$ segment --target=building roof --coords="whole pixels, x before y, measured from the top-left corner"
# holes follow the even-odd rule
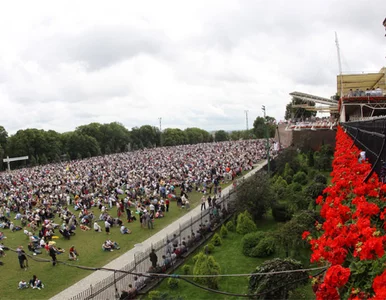
[[[350,89],[354,91],[357,89],[365,91],[367,89],[373,89],[379,87],[384,91],[386,90],[386,79],[385,75],[386,69],[384,66],[378,73],[366,73],[360,74],[338,75],[337,78],[337,92],[340,96],[341,90],[341,83],[343,86],[343,95],[347,95]]]

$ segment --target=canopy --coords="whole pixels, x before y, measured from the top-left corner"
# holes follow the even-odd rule
[[[340,96],[341,90],[341,83],[343,86],[343,95],[347,95],[350,89],[354,91],[357,89],[361,90],[366,91],[366,89],[374,89],[380,87],[385,93],[386,89],[386,80],[385,76],[386,68],[384,67],[377,73],[366,73],[360,74],[338,75],[337,78],[337,92]]]

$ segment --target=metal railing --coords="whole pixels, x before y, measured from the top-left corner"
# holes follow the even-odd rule
[[[200,228],[200,225],[210,221],[210,210],[206,209],[199,214],[192,216],[190,220],[179,224],[179,226],[174,232],[170,232],[166,237],[141,252],[134,253],[134,260],[120,269],[129,272],[147,273],[151,266],[149,255],[152,249],[154,249],[159,259],[167,252],[167,241],[176,238],[181,243],[182,239],[192,235],[193,232],[197,232]],[[110,299],[117,299],[121,290],[127,290],[130,283],[134,284],[134,279],[135,275],[117,272],[115,272],[103,280],[92,285],[88,288],[70,299],[71,300],[80,300],[99,299],[103,300]],[[215,204],[220,205],[221,209],[228,207],[228,203],[236,192],[232,189],[229,193],[220,198]],[[138,280],[142,280],[145,278],[138,278]]]

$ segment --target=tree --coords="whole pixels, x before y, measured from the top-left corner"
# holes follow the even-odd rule
[[[298,118],[302,119],[309,118],[312,116],[316,116],[316,111],[310,111],[303,108],[293,107],[293,105],[304,105],[315,106],[314,102],[303,101],[299,99],[293,98],[292,97],[292,101],[286,105],[286,109],[284,118],[287,120]]]
[[[0,147],[5,151],[7,143],[8,138],[8,134],[4,127],[2,126],[0,126]]]
[[[249,278],[249,291],[256,294],[256,299],[288,299],[289,292],[300,286],[308,284],[309,276],[306,271],[302,272],[292,272],[277,274],[273,272],[296,270],[303,269],[302,264],[298,261],[291,259],[286,259],[274,258],[276,259],[269,260],[262,263],[261,266],[257,267],[254,273],[267,273],[263,275],[254,275]]]
[[[188,143],[190,144],[194,144],[208,142],[210,141],[210,136],[209,132],[206,131],[199,128],[194,127],[192,128],[186,128],[184,131],[187,137]]]
[[[188,139],[185,132],[177,128],[166,128],[162,134],[163,138],[163,145],[165,146],[169,146],[182,145],[187,144],[188,140]]]
[[[229,135],[226,131],[222,130],[220,130],[215,132],[215,140],[216,142],[227,141],[229,140]]]
[[[253,175],[251,179],[242,184],[242,187],[237,189],[236,198],[236,209],[241,212],[246,210],[250,212],[254,221],[261,219],[266,212],[271,206],[272,203],[276,202],[276,195],[271,185],[268,177],[266,173],[262,172],[258,172]]]
[[[194,257],[195,264],[193,270],[193,275],[197,276],[198,275],[217,275],[221,274],[221,270],[219,264],[215,261],[214,257],[210,255],[205,255],[202,251]],[[213,289],[218,289],[218,285],[219,277],[194,277],[194,281],[201,284]]]
[[[254,122],[253,125],[254,135],[255,133],[256,138],[266,138],[267,136],[267,125],[268,127],[268,135],[271,139],[275,136],[276,126],[276,120],[272,117],[268,116],[264,117],[257,117]]]

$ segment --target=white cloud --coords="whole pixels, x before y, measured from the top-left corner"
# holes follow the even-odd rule
[[[262,115],[261,105],[265,105],[269,114],[279,119],[283,117],[286,104],[290,101],[289,93],[296,90],[328,97],[336,92],[336,75],[338,71],[334,33],[338,31],[342,53],[343,70],[347,72],[377,72],[384,64],[385,53],[380,45],[384,40],[384,30],[382,26],[386,4],[383,0],[373,0],[370,4],[364,0],[354,2],[347,0],[283,1],[157,1],[129,1],[102,2],[98,1],[68,1],[60,3],[51,1],[9,1],[3,5],[0,15],[0,102],[2,109],[0,124],[11,133],[30,127],[56,130],[62,132],[72,130],[77,126],[93,122],[121,122],[129,128],[145,124],[158,125],[158,118],[162,117],[163,127],[200,127],[208,130],[245,128],[245,109],[249,110],[250,127],[257,116]]]

